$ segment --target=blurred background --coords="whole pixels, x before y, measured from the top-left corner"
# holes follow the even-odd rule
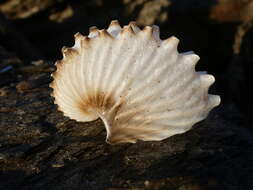
[[[252,38],[253,4],[253,0],[158,0],[154,1],[150,0],[119,0],[115,1],[103,0],[90,0],[85,1],[77,0],[73,1],[65,0],[1,0],[0,5],[0,82],[1,87],[8,84],[22,80],[22,72],[35,61],[41,60],[50,64],[61,57],[61,46],[73,46],[74,35],[77,31],[87,36],[89,27],[94,25],[101,29],[107,27],[112,19],[118,19],[123,26],[134,20],[141,26],[156,24],[160,26],[162,39],[174,35],[180,39],[179,50],[180,52],[192,50],[198,54],[201,58],[200,62],[197,66],[197,70],[206,70],[215,76],[217,80],[213,88],[217,88],[217,93],[222,95],[222,102],[233,101],[237,105],[244,114],[249,115],[246,108],[250,99],[249,91],[250,87],[249,80],[250,71],[249,66],[252,62],[253,46]]]
[[[251,74],[250,67],[253,63],[253,0],[84,0],[0,0],[0,103],[8,107],[11,101],[15,102],[18,95],[14,94],[13,88],[17,94],[23,94],[42,85],[46,86],[44,90],[48,89],[47,84],[51,81],[50,73],[54,71],[54,62],[62,57],[60,49],[64,46],[72,46],[74,42],[74,34],[79,32],[87,36],[90,26],[96,26],[100,29],[108,27],[111,20],[118,19],[121,25],[125,25],[132,21],[136,21],[140,27],[156,24],[160,27],[162,40],[173,35],[180,39],[179,52],[193,51],[201,57],[196,70],[204,70],[215,76],[217,82],[210,88],[211,93],[221,95],[222,104],[219,108],[225,120],[237,123],[252,132],[252,119],[250,106],[252,102],[252,95],[250,78]],[[11,112],[6,108],[2,108],[1,112]]]

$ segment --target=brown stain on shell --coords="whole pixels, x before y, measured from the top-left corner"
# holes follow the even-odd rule
[[[103,38],[108,38],[113,39],[113,37],[108,33],[106,29],[103,29],[99,31],[100,36]]]
[[[121,117],[117,118],[117,114],[121,112],[121,109],[127,101],[122,98],[121,97],[120,102],[117,102],[113,92],[106,92],[102,90],[98,89],[94,91],[87,91],[81,100],[79,100],[76,104],[80,111],[87,115],[94,114],[104,115],[110,127],[110,135],[107,140],[108,143],[113,144],[128,142],[135,143],[139,135],[147,135],[154,132],[152,129],[152,131],[143,129],[141,123],[138,130],[135,135],[132,131],[137,126],[133,126],[125,128],[120,126],[126,122],[132,119],[137,113],[146,111],[142,108],[137,108]],[[90,48],[93,40],[97,40],[99,38],[108,38],[114,40],[115,38],[109,33],[104,29],[100,30],[96,27],[90,27],[90,32],[97,33],[96,38],[90,38],[79,33],[75,33],[75,41],[79,41],[82,49]],[[62,49],[63,59],[56,61],[56,65],[57,69],[52,75],[55,80],[59,77],[62,67],[64,67],[64,64],[71,64],[72,59],[79,55],[79,51],[77,49],[69,47],[63,47]],[[128,26],[123,27],[120,33],[122,35],[137,35],[132,27],[137,27],[136,22],[130,22]],[[154,31],[153,27],[147,26],[143,30],[139,30],[147,34],[151,39]],[[111,22],[110,27],[120,27],[119,21],[115,20]],[[62,112],[66,116],[63,109],[58,105],[56,100],[54,101],[58,106],[58,110]],[[50,85],[51,88],[56,88],[56,83],[54,80]],[[54,97],[55,96],[54,91],[50,94]]]
[[[74,57],[79,55],[79,53],[76,49],[67,47],[64,46],[62,49],[62,53],[64,56],[64,58],[67,57],[67,59],[72,59]]]
[[[91,33],[92,32],[99,32],[98,28],[95,26],[93,26],[89,28],[89,32]]]
[[[120,108],[124,103],[122,100],[119,104],[116,100],[113,94],[111,93],[104,92],[100,90],[99,90],[95,92],[87,92],[87,97],[85,97],[80,101],[77,104],[80,110],[86,114],[89,114],[91,110],[100,114],[101,115],[105,114],[105,116],[107,112],[115,112],[114,117],[117,112],[118,112]]]
[[[119,26],[120,27],[119,21],[117,20],[112,20],[109,26],[110,27],[118,26],[117,27]]]
[[[152,121],[149,117],[146,117],[145,113],[149,111],[147,107],[137,106],[134,107],[128,99],[122,95],[120,97],[115,97],[115,92],[102,89],[95,89],[91,87],[86,89],[80,97],[76,98],[76,102],[72,106],[77,106],[77,111],[83,113],[78,119],[84,116],[91,116],[91,118],[96,115],[102,118],[106,125],[108,131],[107,142],[111,144],[130,142],[134,143],[137,139],[150,140],[151,136],[159,136],[160,132],[156,129],[149,126]],[[57,70],[52,75],[55,80],[62,78],[61,72],[64,68],[62,67],[77,61],[81,64],[86,64],[79,61],[78,59],[83,50],[91,49],[94,42],[95,44],[97,39],[103,39],[103,43],[108,42],[108,39],[113,40],[117,39],[105,29],[99,30],[95,27],[91,27],[89,32],[96,33],[95,37],[91,37],[84,36],[79,33],[75,34],[75,40],[79,45],[72,48],[63,47],[62,51],[63,55],[63,59],[56,62]],[[127,36],[131,37],[140,35],[141,36],[150,39],[152,43],[156,42],[160,46],[160,38],[155,38],[159,33],[159,28],[147,26],[142,30],[138,28],[135,22],[130,22],[128,26],[121,28],[118,21],[112,21],[109,27],[120,28],[120,32],[119,35],[123,35],[122,41],[123,39],[127,39]],[[177,47],[179,41],[174,37],[172,37],[162,42],[165,47]],[[57,82],[53,81],[50,85],[50,87],[57,90]],[[62,111],[67,117],[67,111],[64,113],[64,109],[59,104],[58,110]],[[129,104],[131,108],[131,111],[127,111],[126,109]],[[59,93],[57,91],[51,94],[54,96]],[[134,117],[137,115],[141,115],[141,117]],[[55,103],[57,104],[58,100],[56,98]],[[128,92],[125,90],[124,94]]]

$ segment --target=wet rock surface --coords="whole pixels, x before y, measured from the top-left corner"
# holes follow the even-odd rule
[[[238,190],[253,190],[253,133],[251,123],[251,112],[247,109],[250,104],[250,66],[253,62],[252,19],[252,1],[240,1],[232,0],[230,6],[225,6],[227,2],[221,0],[216,2],[195,0],[187,1],[174,1],[162,0],[157,2],[145,0],[139,1],[123,0],[113,4],[109,1],[88,1],[84,3],[80,1],[22,1],[13,0],[0,3],[0,9],[3,15],[0,15],[0,167],[0,189],[8,190],[25,189],[46,189],[135,190],[215,190],[219,189]],[[136,20],[141,24],[160,24],[163,37],[174,35],[181,39],[179,50],[194,50],[202,58],[196,70],[207,70],[216,77],[216,84],[210,89],[212,94],[221,94],[222,104],[211,112],[206,120],[196,124],[189,132],[169,138],[160,142],[142,142],[112,146],[105,143],[106,132],[101,120],[85,123],[79,123],[65,117],[59,112],[50,95],[51,91],[48,85],[52,79],[50,75],[54,70],[53,62],[61,57],[60,52],[61,45],[73,45],[73,34],[79,31],[85,33],[90,25],[96,25],[101,28],[107,26],[110,20],[117,18],[124,24],[131,20]],[[233,10],[235,15],[228,15],[229,10]],[[9,40],[9,38],[15,39],[17,43]],[[242,15],[238,18],[235,13]]]

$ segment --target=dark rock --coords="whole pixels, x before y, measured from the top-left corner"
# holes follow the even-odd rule
[[[252,61],[252,0],[242,1],[233,0],[230,5],[225,1],[180,0],[178,1],[160,0],[156,2],[145,0],[138,1],[124,0],[115,2],[102,0],[90,1],[24,1],[12,0],[0,4],[1,10],[10,20],[0,17],[0,157],[0,190],[69,189],[109,190],[116,189],[153,190],[174,189],[181,190],[185,189],[206,190],[253,190],[253,133],[251,125],[250,99],[251,95],[250,68]],[[136,20],[141,24],[149,24],[158,23],[161,27],[161,34],[163,38],[175,34],[181,41],[179,51],[194,50],[202,58],[196,70],[206,70],[215,75],[216,81],[210,92],[222,95],[222,104],[211,112],[207,119],[196,124],[193,129],[181,135],[177,135],[160,142],[141,142],[112,146],[105,143],[106,132],[101,120],[85,123],[78,123],[63,116],[56,108],[50,95],[51,91],[47,84],[51,81],[50,74],[54,70],[53,61],[33,61],[44,58],[40,54],[45,55],[48,60],[55,60],[61,58],[60,49],[63,45],[73,46],[73,34],[79,31],[87,34],[89,26],[96,25],[100,28],[106,27],[111,20],[116,18],[126,25],[130,20]],[[20,2],[16,8],[11,7],[11,2]]]
[[[38,75],[34,77],[32,77],[27,80],[19,82],[16,86],[17,91],[21,93],[25,92],[32,89],[36,88],[42,85],[47,84],[52,80],[51,77],[45,74],[41,74],[39,75]]]
[[[8,97],[1,99],[1,109],[10,111],[0,111],[1,120],[0,125],[0,148],[1,152],[0,167],[1,173],[0,178],[2,188],[7,189],[91,189],[105,189],[110,187],[156,189],[172,188],[174,183],[174,189],[207,189],[206,183],[214,189],[233,189],[240,186],[244,189],[250,189],[253,166],[253,142],[252,133],[245,126],[241,116],[236,108],[228,105],[223,105],[212,111],[206,120],[195,125],[191,131],[181,135],[177,135],[160,142],[139,142],[135,144],[127,144],[112,146],[105,143],[105,130],[100,120],[87,123],[78,123],[63,117],[61,113],[57,112],[50,96],[50,90],[47,84],[41,84],[20,95],[13,88],[9,93]]]

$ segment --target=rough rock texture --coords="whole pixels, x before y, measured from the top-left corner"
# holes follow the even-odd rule
[[[0,126],[0,170],[0,189],[97,189],[132,187],[143,189],[182,189],[196,185],[196,189],[240,189],[249,189],[253,186],[252,182],[253,162],[253,143],[252,132],[246,128],[241,116],[233,105],[223,105],[212,111],[209,117],[204,121],[196,125],[193,130],[181,135],[177,135],[161,142],[139,142],[135,144],[127,144],[115,146],[108,145],[104,142],[106,133],[101,120],[88,123],[78,123],[62,116],[56,109],[49,95],[51,90],[48,88],[49,74],[44,74],[37,78],[44,82],[39,82],[31,88],[26,89],[20,93],[13,87],[6,88],[6,94],[1,96],[0,103],[1,107],[0,112],[1,121]],[[35,83],[38,79],[29,79]]]
[[[251,111],[247,109],[252,102],[251,85],[250,79],[253,56],[252,0],[211,1],[193,0],[161,0],[157,1],[141,0],[136,1],[126,0],[118,1],[113,3],[107,0],[85,1],[23,1],[12,0],[0,2],[0,9],[6,18],[0,15],[0,190],[68,189],[112,190],[253,190],[253,136]],[[160,142],[142,142],[112,146],[105,143],[106,130],[100,120],[88,123],[78,123],[63,116],[56,108],[50,95],[51,91],[48,85],[51,80],[50,73],[54,71],[53,62],[61,57],[60,48],[64,45],[73,46],[73,34],[79,31],[86,33],[90,25],[96,25],[101,28],[107,26],[110,20],[117,18],[124,24],[131,20],[138,20],[139,24],[154,23],[161,25],[162,36],[176,35],[181,41],[180,51],[194,50],[201,58],[197,70],[207,70],[216,77],[216,82],[209,93],[220,94],[222,99],[222,104],[211,112],[207,119],[195,125],[193,129],[185,134],[177,135]],[[6,8],[6,4],[12,5],[11,2],[21,2],[12,7]],[[22,7],[27,7],[25,19]],[[4,12],[1,5],[5,6]],[[6,20],[11,18],[16,20]]]

